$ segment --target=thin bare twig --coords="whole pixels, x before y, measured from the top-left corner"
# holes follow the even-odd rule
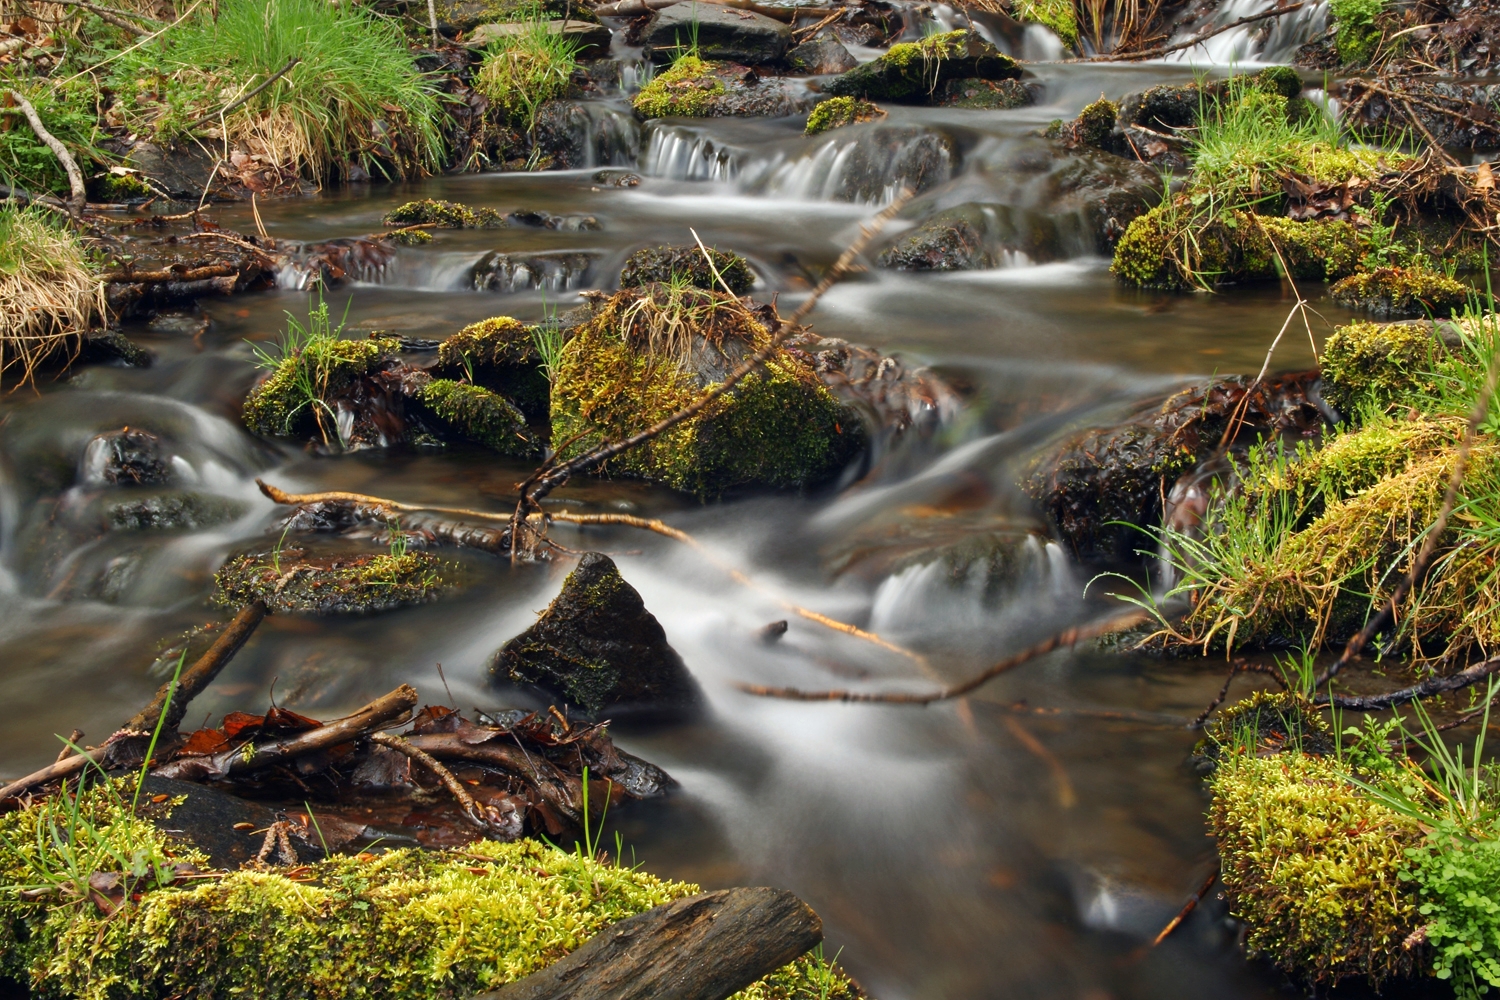
[[[1219,877],[1219,866],[1215,866],[1201,886],[1190,897],[1183,907],[1153,940],[1151,947],[1159,946],[1165,939],[1173,933],[1194,909]]]
[[[34,106],[18,91],[11,89],[8,93],[30,125],[33,131],[58,159],[67,173],[71,191],[71,212],[76,217],[80,215],[86,202],[86,194],[82,173],[76,161],[62,142],[46,129]]]
[[[1399,690],[1366,696],[1344,696],[1325,693],[1316,695],[1313,700],[1314,704],[1361,711],[1374,711],[1390,708],[1419,699],[1462,689],[1500,672],[1500,657],[1483,661],[1453,675],[1432,677],[1417,684]]]
[[[219,110],[203,115],[186,126],[184,131],[189,131],[215,119],[221,119],[244,105],[267,89],[302,61],[300,56],[294,56],[280,69],[270,76],[253,90]]]
[[[1213,29],[1202,32],[1185,41],[1155,48],[1124,53],[1114,53],[1066,61],[1073,62],[1101,62],[1151,59],[1193,47],[1212,37],[1235,28],[1293,12],[1305,6],[1304,0],[1298,2],[1250,15]]]
[[[368,737],[371,742],[400,753],[419,763],[437,776],[444,786],[458,803],[465,816],[482,829],[490,828],[478,803],[447,768],[429,754],[413,745],[402,737],[383,733],[373,733]]]

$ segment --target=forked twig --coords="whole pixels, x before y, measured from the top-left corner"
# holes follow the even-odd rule
[[[86,202],[86,194],[82,173],[76,161],[63,143],[47,130],[34,106],[18,90],[10,89],[8,93],[28,122],[32,130],[62,164],[68,177],[71,191],[71,214],[76,217],[80,215]]]

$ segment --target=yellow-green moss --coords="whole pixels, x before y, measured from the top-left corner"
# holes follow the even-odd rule
[[[1114,128],[1119,112],[1119,106],[1114,102],[1102,97],[1084,107],[1073,123],[1073,136],[1077,141],[1089,146],[1100,147],[1108,137]]]
[[[482,207],[476,210],[462,204],[429,198],[406,203],[388,213],[382,221],[388,226],[409,226],[421,224],[433,224],[440,228],[466,229],[479,228],[493,228],[500,225],[503,218],[494,208]]]
[[[1362,310],[1382,318],[1428,314],[1436,318],[1445,318],[1464,306],[1472,291],[1467,285],[1447,275],[1425,267],[1387,267],[1352,275],[1338,282],[1329,289],[1330,297],[1339,304],[1351,309]]]
[[[244,403],[242,414],[245,425],[252,433],[264,436],[303,437],[316,433],[318,424],[314,412],[316,400],[334,398],[353,380],[371,373],[387,358],[400,350],[400,342],[393,337],[361,340],[317,340],[305,350],[285,357],[269,377],[253,388]]]
[[[819,134],[830,129],[877,120],[886,117],[886,112],[873,103],[848,96],[829,98],[817,104],[809,114],[805,125],[804,134],[810,136]]]
[[[156,885],[154,880],[126,877],[141,898],[107,917],[91,902],[71,901],[66,889],[34,899],[21,898],[20,889],[38,885],[36,865],[57,866],[63,858],[49,831],[61,812],[44,804],[0,816],[0,973],[31,984],[34,996],[105,1000],[170,996],[254,997],[258,1000],[460,1000],[539,971],[620,919],[701,890],[696,886],[602,863],[529,840],[505,844],[481,841],[458,850],[435,852],[407,849],[332,859],[289,870],[223,872]],[[128,873],[132,858],[203,865],[206,860],[129,812],[130,787],[115,783],[82,794],[85,843],[95,835],[119,854],[124,863],[89,856],[93,871]],[[736,1000],[787,1000],[818,997],[819,967],[803,957],[737,995]],[[854,997],[848,980],[835,972],[828,997]]]
[[[253,600],[263,600],[271,610],[319,614],[372,613],[431,600],[453,584],[443,563],[430,553],[419,551],[308,558],[299,550],[232,556],[215,575],[214,602],[226,607],[241,608]]]
[[[441,344],[434,373],[453,379],[464,379],[498,392],[517,406],[528,420],[534,423],[544,423],[549,409],[550,384],[543,370],[543,361],[536,345],[536,327],[527,325],[511,317],[502,316],[483,320],[465,327]]]
[[[1361,404],[1381,408],[1415,392],[1432,390],[1426,375],[1434,370],[1438,355],[1438,346],[1429,323],[1381,324],[1366,321],[1356,321],[1338,328],[1326,343],[1320,363],[1324,399],[1347,415]]]
[[[1349,976],[1366,975],[1378,982],[1414,971],[1415,954],[1402,943],[1421,923],[1412,888],[1398,878],[1404,850],[1422,840],[1417,825],[1358,791],[1335,759],[1292,752],[1262,756],[1252,752],[1227,752],[1221,759],[1211,781],[1210,829],[1218,840],[1223,884],[1231,895],[1234,914],[1247,923],[1247,947],[1283,969],[1319,982],[1333,982]]]
[[[1014,11],[1017,19],[1023,22],[1033,22],[1041,24],[1049,28],[1069,47],[1076,47],[1079,40],[1077,22],[1073,0],[1016,0]]]
[[[717,352],[724,342],[739,356],[763,345],[771,334],[737,302],[723,294],[691,288],[673,292],[660,285],[617,293],[566,343],[552,389],[553,440],[562,441],[582,434],[567,453],[580,452],[604,439],[619,439],[651,425],[697,398],[708,387],[680,359],[683,346],[695,352]],[[649,478],[707,499],[739,486],[799,487],[813,484],[833,474],[851,458],[863,439],[858,418],[827,391],[807,364],[788,352],[781,352],[702,413],[610,462],[613,473]],[[688,326],[687,340],[673,349],[650,350],[635,332],[643,309],[680,317]],[[734,365],[721,357],[722,371]]]
[[[1004,79],[1020,76],[1020,69],[1015,61],[967,30],[959,30],[927,37],[919,41],[893,44],[884,55],[826,82],[824,91],[833,96],[850,96],[876,100],[925,100],[945,81],[956,78]]]
[[[659,74],[637,94],[632,103],[635,110],[647,118],[673,117],[702,117],[710,114],[712,98],[724,94],[724,83],[711,73],[716,65],[691,55],[684,55],[677,58],[669,69]]]
[[[447,379],[432,379],[416,391],[416,397],[435,417],[469,440],[506,455],[526,456],[537,452],[537,444],[527,429],[525,417],[516,406],[499,394],[481,386]]]

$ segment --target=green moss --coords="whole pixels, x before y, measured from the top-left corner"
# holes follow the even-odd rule
[[[1073,0],[1016,0],[1014,8],[1016,18],[1021,21],[1038,23],[1050,28],[1069,48],[1078,46],[1079,36],[1076,16]]]
[[[677,117],[703,117],[709,115],[713,98],[725,93],[724,83],[711,72],[717,65],[692,55],[684,55],[678,57],[667,70],[659,74],[636,95],[632,102],[634,109],[646,118]]]
[[[414,246],[430,244],[433,238],[431,233],[424,229],[408,228],[394,230],[383,237],[403,246]]]
[[[685,282],[699,289],[718,292],[724,285],[736,295],[748,293],[754,286],[755,276],[745,259],[737,254],[709,248],[707,257],[697,245],[646,247],[633,253],[627,260],[620,274],[621,288],[635,288],[655,283],[668,284]]]
[[[496,391],[515,404],[531,423],[545,423],[550,408],[550,384],[543,370],[543,360],[536,345],[536,329],[511,317],[493,317],[465,327],[440,345],[435,373],[454,379],[463,379]]]
[[[266,379],[252,389],[243,406],[242,419],[252,433],[264,436],[309,437],[319,432],[315,414],[319,401],[337,397],[353,380],[370,374],[400,349],[400,341],[394,337],[361,340],[315,339],[306,349],[286,355]]]
[[[1368,63],[1375,53],[1383,34],[1376,21],[1385,8],[1385,0],[1331,0],[1329,11],[1335,23],[1335,47],[1342,62],[1347,65],[1359,65]]]
[[[1343,413],[1351,414],[1361,405],[1382,408],[1419,390],[1430,389],[1423,374],[1431,371],[1436,363],[1437,343],[1428,324],[1416,323],[1378,325],[1368,321],[1356,321],[1338,328],[1326,343],[1320,363],[1324,398]]]
[[[1073,131],[1077,141],[1092,147],[1101,147],[1113,130],[1119,113],[1119,105],[1102,97],[1084,107],[1073,124]]]
[[[606,438],[619,439],[654,423],[697,398],[709,383],[691,370],[682,352],[718,352],[726,346],[736,358],[765,342],[770,333],[737,302],[720,293],[651,287],[642,291],[621,290],[564,346],[552,398],[553,438],[560,441],[581,435],[566,453],[581,452]],[[707,499],[740,486],[802,487],[815,484],[841,469],[862,443],[859,419],[832,396],[805,362],[783,351],[698,415],[610,462],[610,472],[655,480]],[[665,331],[675,318],[688,337],[675,353],[669,348],[651,349],[649,327]],[[733,365],[726,360],[700,361],[724,372]]]
[[[527,429],[525,417],[517,407],[500,395],[481,386],[444,379],[433,379],[416,391],[416,399],[442,422],[468,439],[505,455],[528,456],[537,453],[537,444]]]
[[[492,208],[484,207],[474,210],[463,204],[429,198],[406,203],[388,213],[382,221],[388,226],[409,226],[421,224],[434,224],[440,228],[466,229],[481,228],[496,228],[502,224],[503,218],[499,212]]]
[[[306,557],[297,549],[231,557],[216,574],[213,600],[222,606],[236,608],[261,599],[274,611],[320,614],[371,613],[429,601],[454,584],[441,562],[428,552],[407,552],[400,545],[395,552],[326,557]]]
[[[1329,291],[1334,301],[1348,308],[1364,310],[1382,318],[1429,314],[1443,319],[1465,305],[1472,291],[1467,285],[1445,274],[1420,266],[1408,267],[1387,267],[1352,275],[1336,283]]]
[[[88,186],[91,199],[100,202],[127,202],[149,199],[156,194],[140,175],[132,171],[106,172],[90,180]]]
[[[1212,777],[1209,825],[1218,842],[1223,883],[1232,898],[1233,913],[1247,924],[1247,947],[1283,969],[1322,983],[1365,974],[1377,983],[1414,971],[1416,954],[1402,943],[1421,923],[1411,886],[1399,878],[1404,849],[1422,839],[1416,824],[1354,789],[1348,773],[1333,759],[1294,752],[1262,756],[1252,751],[1226,753]]]
[[[0,818],[0,973],[30,984],[35,996],[106,1000],[176,996],[251,996],[267,1000],[461,1000],[543,969],[618,920],[699,891],[697,886],[603,863],[529,840],[505,844],[480,840],[452,852],[403,849],[331,859],[288,870],[221,872],[206,878],[137,879],[129,875],[133,860],[204,865],[206,860],[129,811],[129,786],[117,784],[84,791],[79,804],[87,831],[115,852],[86,857],[84,879],[95,871],[124,874],[140,898],[107,917],[93,902],[71,901],[66,889],[27,900],[17,890],[38,885],[37,866],[60,866],[65,859],[50,830],[65,814],[45,803]],[[805,956],[739,993],[734,1000],[841,1000],[858,995],[845,976],[832,972],[826,994],[820,990],[826,969]]]
[[[1020,69],[1016,62],[965,29],[929,36],[919,41],[892,45],[884,55],[828,81],[823,90],[833,96],[852,96],[875,100],[926,100],[947,80],[961,78],[977,78],[991,80],[1020,77]]]
[[[878,120],[886,116],[886,112],[873,103],[848,96],[831,98],[818,103],[809,114],[805,125],[804,134],[808,136],[816,135],[828,130],[848,125]]]
[[[1302,82],[1295,70],[1289,66],[1269,66],[1257,73],[1254,78],[1256,86],[1268,91],[1279,94],[1289,100],[1298,96],[1302,87]]]

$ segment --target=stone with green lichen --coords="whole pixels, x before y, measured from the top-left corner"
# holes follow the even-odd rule
[[[464,379],[498,392],[516,405],[531,423],[543,423],[547,420],[550,402],[550,384],[543,369],[543,361],[536,345],[536,328],[511,317],[491,317],[467,326],[440,344],[435,373],[451,379]]]
[[[1379,268],[1373,271],[1357,273],[1341,280],[1329,289],[1330,297],[1340,305],[1385,319],[1417,315],[1430,315],[1442,319],[1465,305],[1472,293],[1470,287],[1450,276],[1421,266]]]
[[[254,600],[263,600],[272,611],[308,613],[320,615],[378,612],[429,601],[454,585],[449,569],[432,554],[415,550],[311,557],[300,550],[284,549],[267,553],[253,553],[230,557],[215,576],[214,602],[225,607],[240,608]]]
[[[893,45],[884,55],[832,79],[825,84],[824,91],[831,95],[900,102],[924,102],[930,99],[941,85],[951,80],[964,79],[1000,80],[1017,78],[1022,74],[1019,65],[974,33],[965,29],[926,37],[920,41]]]
[[[482,207],[477,210],[463,204],[429,198],[406,203],[386,214],[382,220],[386,226],[408,226],[430,224],[442,228],[464,229],[485,228],[497,228],[503,224],[503,216],[493,208]]]
[[[1323,397],[1343,413],[1351,415],[1360,404],[1380,408],[1420,390],[1432,388],[1426,374],[1434,368],[1439,345],[1428,323],[1377,324],[1367,321],[1356,321],[1337,328],[1326,344],[1320,362],[1324,385]]]
[[[664,880],[636,868],[622,868],[529,840],[504,844],[481,840],[454,851],[403,849],[320,861],[298,868],[213,873],[210,877],[133,880],[139,898],[109,916],[92,902],[71,902],[63,886],[22,897],[18,889],[39,887],[38,867],[60,869],[65,860],[47,833],[60,811],[44,802],[0,816],[0,974],[30,985],[33,996],[105,1000],[175,996],[252,996],[262,1000],[462,1000],[543,969],[618,920],[700,891],[696,885]],[[84,791],[79,810],[93,841],[111,848],[85,860],[92,872],[124,875],[133,857],[204,866],[206,858],[130,812],[130,787],[117,783]],[[819,991],[820,970],[805,956],[739,993],[734,1000],[851,1000],[859,994],[848,979],[835,971],[828,994]]]
[[[469,440],[505,455],[521,457],[535,454],[538,450],[538,443],[528,429],[525,416],[516,406],[502,396],[482,386],[445,379],[429,379],[412,393],[412,397],[445,427]]]
[[[722,379],[741,360],[766,343],[771,332],[744,304],[722,292],[654,285],[641,290],[623,290],[601,305],[564,346],[552,388],[553,441],[574,440],[563,456],[578,454],[604,440],[620,440],[680,410]],[[822,483],[842,469],[864,443],[859,417],[836,400],[804,359],[782,350],[698,414],[606,463],[609,473],[653,480],[707,499],[741,487],[804,488]]]
[[[703,249],[695,245],[645,247],[633,253],[622,268],[620,282],[621,288],[636,288],[655,283],[669,284],[675,281],[686,281],[694,287],[711,291],[720,290],[725,286],[736,295],[748,293],[754,285],[755,277],[745,259],[737,254],[709,248],[706,257]]]
[[[632,100],[632,107],[645,118],[677,117],[703,117],[711,114],[711,99],[725,93],[724,82],[713,75],[714,64],[692,55],[685,55],[676,59],[670,68],[654,77]]]
[[[880,120],[886,117],[886,112],[873,103],[852,97],[845,96],[831,98],[821,102],[809,113],[804,130],[805,135],[812,136],[834,128]]]
[[[547,695],[594,717],[623,709],[656,714],[680,714],[691,710],[701,702],[701,692],[679,656],[668,643],[664,630],[608,556],[587,552],[565,581],[559,594],[529,629],[505,643],[489,664],[492,677],[540,689]]]
[[[401,348],[397,338],[375,338],[364,340],[335,340],[317,341],[305,350],[283,358],[267,378],[254,387],[243,404],[242,417],[246,427],[254,434],[271,437],[311,437],[319,433],[318,400],[335,399],[355,381],[379,369]],[[329,422],[329,414],[323,414],[324,426]]]

